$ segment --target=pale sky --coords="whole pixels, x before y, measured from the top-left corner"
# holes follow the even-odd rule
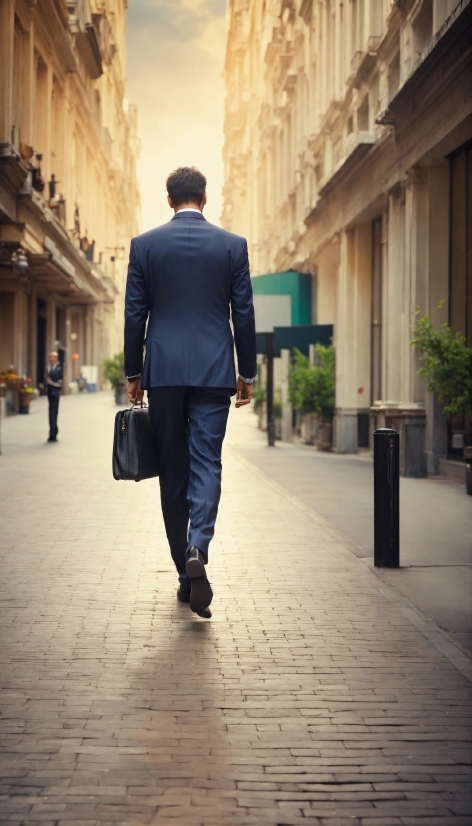
[[[222,77],[226,36],[226,0],[128,0],[128,96],[131,103],[137,104],[139,132],[142,146],[138,170],[142,204],[142,232],[167,221],[173,216],[166,200],[165,180],[170,171],[180,166],[197,166],[207,177],[208,204],[205,209],[205,217],[218,224],[222,205],[223,169],[222,165],[224,86]]]

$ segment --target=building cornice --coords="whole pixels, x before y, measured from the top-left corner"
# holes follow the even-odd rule
[[[432,95],[436,95],[450,80],[453,72],[457,73],[459,68],[463,68],[470,73],[470,59],[472,47],[472,0],[462,0],[432,39],[415,64],[412,72],[383,111],[376,119],[376,123],[398,127],[408,124],[412,116],[421,110],[429,101]]]

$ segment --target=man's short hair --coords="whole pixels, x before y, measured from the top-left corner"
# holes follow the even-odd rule
[[[168,193],[174,206],[177,207],[187,203],[201,204],[206,188],[207,181],[205,177],[199,170],[194,167],[180,167],[171,173],[168,177],[166,183]]]
[[[57,356],[58,358],[58,352],[56,351],[51,351],[49,354],[49,356]]]

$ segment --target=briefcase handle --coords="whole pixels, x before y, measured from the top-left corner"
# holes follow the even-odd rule
[[[129,410],[138,409],[148,409],[148,405],[142,401],[139,403],[133,403],[129,409]],[[124,414],[127,411],[123,411],[123,414],[121,418],[121,431],[123,434],[126,430],[126,418]]]

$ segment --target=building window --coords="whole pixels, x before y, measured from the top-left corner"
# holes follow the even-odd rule
[[[357,111],[357,131],[369,131],[369,98],[367,94]]]

